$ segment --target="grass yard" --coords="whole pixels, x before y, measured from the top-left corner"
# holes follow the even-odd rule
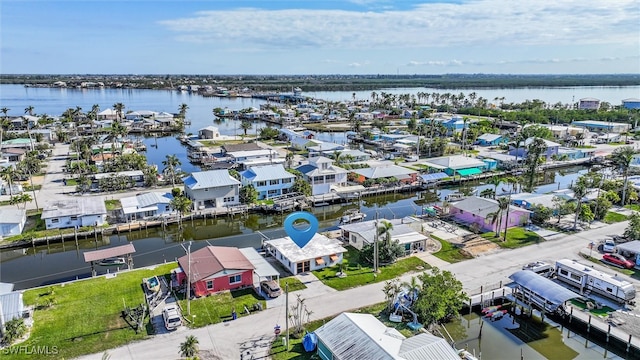
[[[380,272],[374,276],[372,267],[362,265],[359,261],[359,251],[355,248],[348,246],[348,252],[344,254],[342,269],[348,276],[341,278],[336,275],[341,270],[339,265],[318,270],[313,272],[324,284],[337,290],[344,290],[372,283],[389,280],[404,274],[411,272],[420,271],[431,267],[419,258],[411,256],[401,259],[390,265],[380,267]]]
[[[625,208],[636,211],[640,211],[640,205],[636,204],[628,204],[623,207]]]
[[[106,208],[107,211],[111,211],[119,209],[123,208],[122,207],[120,200],[105,200],[105,204]]]
[[[66,186],[76,186],[78,185],[78,181],[75,179],[67,179],[66,182]]]
[[[603,222],[608,223],[606,224],[611,224],[619,222],[625,221],[629,218],[626,215],[610,211],[608,211],[605,216],[603,220]]]
[[[299,290],[306,289],[306,285],[299,280],[295,277],[294,276],[290,276],[288,277],[280,278],[280,286],[284,294],[285,286],[286,283],[288,286],[288,291],[291,292]]]
[[[497,244],[501,247],[510,249],[522,247],[538,243],[544,240],[539,236],[533,232],[520,227],[515,227],[507,230],[507,241],[503,241],[502,237],[498,238],[494,232],[490,232],[482,234],[482,237],[491,241]],[[505,233],[504,232],[500,232],[501,236]]]
[[[111,348],[117,347],[132,341],[147,338],[150,334],[146,329],[137,334],[124,320],[121,316],[124,304],[132,308],[146,302],[141,285],[142,279],[156,275],[168,274],[176,266],[175,262],[150,269],[144,269],[128,272],[117,273],[116,277],[108,279],[103,276],[92,279],[25,291],[23,297],[26,306],[34,306],[34,326],[28,340],[21,344],[28,347],[37,346],[57,347],[60,352],[50,358],[74,358],[84,354],[99,353]],[[11,359],[28,359],[33,357],[23,352],[19,355],[13,355]],[[50,303],[54,303],[50,308],[46,305]]]
[[[235,309],[238,317],[248,316],[244,310],[245,305],[251,311],[256,303],[261,303],[263,309],[266,309],[266,304],[263,298],[256,293],[253,288],[249,288],[230,292],[228,291],[196,299],[190,301],[191,316],[195,315],[194,321],[191,327],[201,327],[222,322],[227,321],[232,319],[232,310]],[[178,301],[184,317],[189,320],[187,313],[187,301],[183,299]]]
[[[441,249],[437,252],[432,254],[442,260],[452,263],[459,262],[464,260],[471,259],[471,257],[465,255],[460,252],[460,249],[454,246],[450,243],[444,240],[437,238],[433,236],[430,236],[441,243]]]

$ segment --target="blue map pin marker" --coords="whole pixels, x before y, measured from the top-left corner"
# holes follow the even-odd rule
[[[313,237],[317,233],[318,227],[318,220],[314,215],[308,212],[294,212],[287,216],[284,222],[284,229],[288,236],[302,249]],[[294,223],[300,219],[309,223],[309,227],[306,229],[297,229],[294,225]]]

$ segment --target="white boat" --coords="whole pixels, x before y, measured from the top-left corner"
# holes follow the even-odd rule
[[[341,223],[345,224],[353,222],[362,220],[366,218],[366,214],[362,213],[355,209],[351,209],[353,210],[349,210],[345,211],[345,212],[341,218]]]
[[[118,257],[116,258],[109,258],[101,260],[97,263],[97,265],[104,266],[121,266],[126,264],[126,262],[125,258]]]

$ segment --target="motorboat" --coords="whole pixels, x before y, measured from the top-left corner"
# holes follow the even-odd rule
[[[125,258],[119,257],[115,257],[117,258],[108,258],[101,260],[97,263],[97,265],[104,266],[122,266],[126,264],[126,262]]]
[[[344,212],[343,216],[341,218],[341,223],[345,224],[353,222],[362,220],[366,218],[366,214],[360,212],[356,209],[352,209]]]
[[[151,292],[158,292],[160,289],[160,284],[159,280],[157,276],[153,276],[153,277],[145,279],[144,282],[146,289]]]

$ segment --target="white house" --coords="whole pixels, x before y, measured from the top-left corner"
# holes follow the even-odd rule
[[[445,339],[426,332],[407,338],[394,328],[388,327],[371,314],[342,313],[315,331],[318,339],[317,348],[317,354],[321,360],[344,359],[365,359],[430,360],[460,360],[461,358]]]
[[[26,209],[21,209],[4,207],[0,209],[0,238],[3,237],[17,235],[21,234],[24,228],[26,221]]]
[[[341,168],[333,165],[333,160],[319,155],[318,157],[310,158],[309,163],[298,167],[296,170],[300,171],[304,176],[305,180],[308,181],[312,188],[312,195],[320,195],[330,193],[332,186],[346,186],[347,182],[347,170]]]
[[[220,138],[220,132],[218,128],[213,126],[208,126],[198,130],[198,138],[201,139],[213,139]]]
[[[120,199],[123,213],[127,220],[129,221],[172,214],[175,211],[169,206],[174,196],[170,193],[151,192],[141,194],[131,197],[127,197]]]
[[[280,163],[284,163],[285,159],[278,158],[278,151],[268,148],[270,149],[265,149],[227,152],[226,155],[230,157],[232,162],[240,165],[244,168],[254,166]]]
[[[258,192],[258,200],[266,199],[288,193],[293,185],[295,176],[286,170],[282,164],[273,164],[275,165],[253,166],[241,173],[241,182],[243,186],[249,185],[253,185]]]
[[[393,226],[390,232],[392,241],[398,241],[405,249],[405,253],[409,254],[416,251],[420,251],[426,249],[426,242],[429,238],[419,232],[422,226],[421,222],[413,218],[402,218],[404,219],[381,220],[378,222],[389,222]],[[374,243],[376,236],[375,226],[376,220],[343,225],[339,226],[343,240],[360,251],[366,245]]]
[[[104,224],[106,220],[107,212],[105,204],[105,199],[102,197],[78,197],[69,199],[50,201],[44,204],[41,219],[45,220],[46,229],[64,228],[94,226],[100,226]]]
[[[336,239],[330,239],[323,235],[316,233],[310,241],[302,248],[300,247],[288,237],[265,241],[264,246],[268,253],[275,257],[284,267],[294,275],[331,266],[338,264],[342,261],[343,255],[347,250],[341,246],[341,241]]]
[[[192,200],[194,209],[216,208],[220,208],[239,204],[239,190],[240,182],[228,174],[228,170],[224,169],[199,172],[195,172],[188,176],[183,178],[185,195]]]

